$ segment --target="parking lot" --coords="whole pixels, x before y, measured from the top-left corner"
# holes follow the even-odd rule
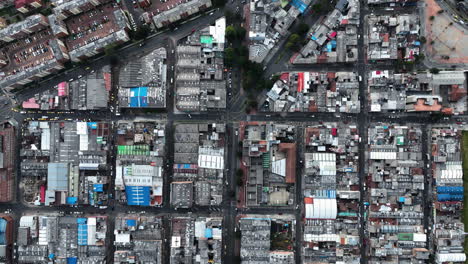
[[[440,14],[436,13],[441,9],[437,3],[433,0],[426,0],[427,5],[425,15],[426,36],[428,45],[427,46],[427,55],[432,57],[432,59],[442,63],[468,63],[468,49],[465,48],[466,43],[468,43],[468,33],[462,26],[455,22],[451,15],[446,12]],[[431,16],[435,17],[431,22],[430,18]]]
[[[150,0],[151,4],[145,11],[149,12],[152,15],[156,15],[160,13],[171,9],[175,7],[180,4],[189,2],[192,0]]]
[[[6,46],[2,49],[2,53],[8,58],[8,65],[4,72],[9,72],[8,68],[16,69],[10,73],[14,74],[15,73],[37,65],[45,61],[50,60],[53,56],[52,52],[48,44],[51,37],[51,32],[47,29],[31,35],[26,38],[21,39],[10,44]]]
[[[67,27],[70,34],[66,40],[67,47],[71,50],[78,48],[108,35],[112,32],[115,31],[116,23],[113,12],[118,9],[113,3],[109,3],[92,10],[66,20]]]

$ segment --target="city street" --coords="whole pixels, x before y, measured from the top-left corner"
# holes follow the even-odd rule
[[[246,114],[244,110],[245,96],[241,94],[241,83],[240,72],[234,69],[232,95],[228,97],[227,110],[188,115],[174,112],[174,86],[167,90],[167,109],[164,113],[150,114],[123,112],[121,117],[110,111],[98,111],[94,113],[79,111],[67,114],[53,114],[32,111],[23,114],[12,110],[13,104],[5,97],[6,104],[0,101],[0,116],[3,120],[14,118],[20,125],[26,117],[35,120],[45,115],[50,119],[57,117],[61,119],[107,121],[111,122],[126,119],[144,118],[150,120],[163,120],[167,122],[165,134],[169,135],[166,142],[166,156],[167,164],[164,175],[163,207],[137,207],[120,204],[116,202],[104,209],[88,206],[69,207],[65,206],[55,207],[40,207],[28,205],[22,202],[19,185],[20,175],[18,175],[15,202],[10,204],[0,204],[0,212],[11,210],[17,224],[22,214],[37,213],[47,213],[62,211],[68,214],[77,213],[108,215],[108,239],[112,242],[115,217],[119,214],[143,211],[161,215],[192,214],[207,216],[212,213],[224,215],[223,245],[223,263],[234,263],[239,253],[235,249],[236,214],[294,214],[296,221],[295,247],[295,263],[301,263],[303,206],[302,181],[302,163],[297,159],[295,199],[298,206],[293,208],[270,207],[254,208],[236,208],[236,170],[240,167],[237,155],[239,146],[236,131],[240,121],[268,121],[281,123],[292,122],[356,122],[362,139],[359,144],[359,170],[361,201],[368,195],[364,186],[367,175],[366,170],[367,135],[369,124],[375,122],[415,123],[421,125],[423,130],[423,147],[424,165],[430,164],[427,158],[429,140],[427,136],[430,124],[437,123],[452,124],[456,122],[468,122],[468,114],[435,119],[429,113],[394,113],[390,114],[369,112],[367,80],[367,73],[371,70],[393,69],[393,63],[370,64],[366,62],[364,22],[364,17],[372,11],[366,5],[361,3],[361,12],[358,45],[359,51],[357,63],[352,64],[338,63],[334,64],[290,65],[287,56],[282,57],[279,63],[274,63],[282,49],[275,54],[267,65],[266,76],[285,71],[352,71],[363,77],[359,84],[359,93],[361,100],[361,110],[360,114],[312,113],[299,112],[289,113],[268,113]],[[170,206],[170,185],[174,160],[174,124],[178,122],[210,122],[213,121],[225,122],[227,127],[225,181],[222,206],[194,206],[190,209],[175,209]],[[115,54],[121,62],[146,54],[157,48],[166,47],[168,51],[168,69],[175,65],[176,57],[169,52],[175,49],[177,41],[189,34],[193,28],[199,28],[210,24],[224,15],[224,9],[216,9],[212,15],[202,15],[178,26],[177,30],[159,32],[145,40],[145,45],[141,47],[136,43],[119,50]],[[34,85],[23,89],[15,95],[15,100],[19,103],[41,92],[51,88],[60,82],[76,78],[110,63],[110,57],[101,56],[92,60],[85,66],[81,65],[52,76]],[[170,232],[166,230],[163,252],[166,252],[163,263],[169,263],[170,241]],[[431,201],[427,200],[424,206],[425,219],[424,228],[429,226],[429,220]],[[367,263],[367,247],[361,246],[361,263]],[[367,235],[364,228],[360,228],[360,245],[365,245]],[[112,263],[111,259],[115,250],[115,246],[109,245],[107,249],[108,263]],[[431,189],[429,182],[425,180],[425,198],[429,197]],[[365,214],[366,209],[362,201],[359,207],[361,217]],[[303,131],[299,129],[297,139],[299,143],[303,142]],[[229,2],[225,9],[232,9],[240,3]],[[116,155],[115,147],[110,160],[115,165]],[[361,227],[365,227],[365,220],[363,216],[359,219]],[[303,150],[301,146],[296,150],[299,158],[302,154]],[[315,23],[318,18],[308,18],[308,23]],[[174,71],[170,71],[167,78],[175,78]],[[424,172],[428,176],[428,170],[425,165]],[[114,77],[114,90],[117,84]],[[111,180],[110,189],[114,187]],[[16,142],[21,142],[21,136]]]

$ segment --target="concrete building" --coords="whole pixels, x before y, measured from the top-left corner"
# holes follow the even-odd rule
[[[66,205],[74,206],[80,204],[96,206],[104,205],[108,201],[107,188],[109,177],[107,159],[108,155],[110,136],[110,124],[103,122],[64,122],[33,121],[23,124],[23,140],[20,151],[22,180],[25,185],[23,195],[24,201],[38,205]]]
[[[241,169],[243,170],[245,179],[243,181],[245,185],[244,192],[240,194],[246,206],[291,206],[295,203],[294,198],[296,178],[297,145],[295,141],[296,133],[295,127],[291,125],[253,122],[242,122],[239,129],[240,139],[243,143],[242,152],[243,152]]]
[[[165,159],[165,123],[159,122],[141,120],[137,122],[129,122],[123,121],[118,123],[117,128],[117,153],[116,168],[115,189],[116,199],[129,205],[146,206],[160,206],[163,202],[163,179]]]
[[[212,6],[211,0],[190,0],[190,1],[170,7],[168,5],[167,10],[163,10],[153,17],[152,20],[156,28],[160,28],[168,26],[175,22],[182,20],[194,14],[204,11]]]
[[[224,61],[224,52],[226,20],[223,16],[217,20],[214,25],[202,29],[194,32],[186,38],[187,39],[177,46],[176,55],[177,60],[176,65],[175,81],[176,93],[175,106],[179,111],[190,112],[217,110],[226,108],[226,87]]]
[[[225,157],[226,125],[219,123],[210,123],[188,124],[183,123],[175,125],[174,157],[173,178],[177,183],[173,182],[171,192],[171,203],[175,206],[186,206],[191,207],[192,203],[205,206],[221,204],[222,198],[224,181]]]
[[[162,249],[164,228],[162,222],[162,218],[151,216],[119,215],[116,219],[115,229],[114,232],[116,249],[114,253],[114,263],[119,264],[134,262],[138,263],[143,262],[148,262],[158,264],[162,264]]]
[[[360,112],[359,87],[358,77],[356,73],[350,72],[283,72],[268,93],[266,98],[262,105],[261,110],[268,112],[333,112],[356,113]]]
[[[357,45],[358,37],[357,30],[359,25],[360,9],[360,2],[356,0],[342,0],[337,2],[334,10],[319,23],[313,25],[307,34],[307,44],[303,46],[299,53],[295,54],[290,61],[294,64],[336,63],[338,62],[345,63],[349,63],[357,61],[358,56],[357,51]]]
[[[304,167],[302,181],[305,214],[302,249],[303,263],[313,263],[317,261],[355,263],[360,263],[359,243],[359,202],[360,198],[358,169],[358,149],[359,135],[356,125],[331,122],[329,123],[317,124],[306,126],[304,133]]]
[[[419,32],[420,28],[418,15],[414,14],[402,14],[400,15],[383,15],[379,16],[375,15],[368,16],[366,19],[366,30],[365,43],[368,47],[367,52],[367,59],[372,61],[391,60],[414,61],[419,53],[421,44],[419,40]]]
[[[20,224],[21,236],[26,236],[26,243],[21,243],[18,247],[17,252],[18,256],[17,263],[45,263],[51,260],[60,263],[80,262],[85,261],[89,263],[101,263],[106,261],[106,256],[104,248],[107,246],[106,241],[107,219],[105,216],[91,216],[78,218],[69,216],[58,216],[54,214],[52,215],[29,215],[21,217]]]
[[[294,258],[294,253],[292,250],[291,232],[295,230],[295,227],[292,216],[284,215],[286,216],[269,215],[265,216],[255,215],[242,215],[239,220],[239,228],[241,235],[241,244],[240,255],[242,263],[255,263],[259,264],[276,263],[282,263],[291,264],[295,263]]]
[[[48,28],[49,24],[48,20],[43,15],[37,14],[28,17],[22,21],[8,26],[0,31],[0,41],[4,43],[0,51],[0,86],[10,91],[14,88],[31,82],[63,68],[65,63],[69,58],[66,46],[64,42],[53,35]]]
[[[107,0],[77,0],[58,4],[53,10],[54,14],[45,17],[39,13],[28,17],[22,21],[8,26],[0,31],[0,41],[5,42],[0,51],[0,86],[5,88],[9,91],[32,82],[64,68],[64,63],[70,60],[77,62],[103,52],[105,47],[112,45],[118,45],[130,40],[127,31],[130,27],[127,17],[120,8]],[[20,9],[25,12],[29,12],[28,6],[37,6],[41,3],[37,0],[17,0],[22,3]]]
[[[222,217],[216,216],[210,216],[206,217],[174,217],[171,222],[170,263],[214,263],[218,264],[221,263],[222,247]]]
[[[120,68],[119,79],[119,88],[118,93],[119,107],[124,108],[166,108],[166,96],[168,83],[167,76],[167,64],[166,60],[167,56],[167,52],[165,48],[159,48],[146,55],[139,59],[130,61]]]
[[[28,13],[35,9],[42,7],[43,4],[41,0],[15,0],[14,3],[15,3],[15,7],[19,12],[24,13],[22,14]]]
[[[0,7],[1,9],[15,5],[14,4],[15,0],[1,0],[0,3]]]
[[[465,241],[464,225],[461,214],[464,200],[463,174],[462,167],[463,153],[461,147],[462,136],[468,128],[464,125],[449,124],[451,125],[445,125],[433,126],[431,132],[431,161],[430,172],[434,183],[433,188],[434,230],[432,231],[433,237],[435,259],[436,263],[452,262],[453,263],[464,263],[466,260],[466,255],[463,249]]]
[[[275,1],[255,0],[253,1],[249,1],[246,10],[245,8],[246,26],[248,31],[249,49],[249,60],[259,63],[262,63],[270,52],[281,39],[289,34],[289,29],[296,19],[305,12],[312,1],[310,0],[299,0],[287,2]]]
[[[111,89],[111,79],[112,77],[110,67],[111,66],[107,65],[102,68],[79,79],[68,82],[67,81],[59,83],[51,89],[35,95],[22,103],[22,109],[36,109],[45,111],[62,110],[102,110],[108,108],[109,96],[109,92]]]
[[[3,122],[0,126],[0,193],[0,202],[12,202],[14,199],[16,175],[16,164],[17,160],[16,153],[16,128],[14,123],[7,122]]]
[[[14,220],[11,215],[0,214],[0,263],[13,263],[12,251],[14,240]]]
[[[410,73],[402,73],[396,74],[391,71],[385,70],[370,71],[368,82],[370,105],[370,112],[377,112],[403,111],[410,112],[440,112],[447,115],[456,114],[462,114],[466,112],[466,100],[467,96],[466,83],[466,72],[462,71],[443,71],[437,74],[432,74],[428,72]]]
[[[368,131],[369,149],[368,174],[366,184],[369,188],[369,197],[367,229],[369,233],[370,261],[380,261],[403,262],[407,261],[418,262],[427,262],[429,257],[427,253],[427,235],[423,228],[424,210],[423,195],[425,177],[423,172],[422,141],[422,132],[420,127],[412,124],[403,125],[393,124],[372,124]]]

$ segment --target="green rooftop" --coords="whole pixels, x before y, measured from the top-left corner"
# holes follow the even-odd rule
[[[147,156],[150,154],[149,147],[148,145],[132,145],[134,146],[119,145],[118,148],[118,155],[134,155]]]
[[[204,35],[200,37],[200,42],[203,44],[212,44],[213,42],[213,37],[211,36],[206,36]]]
[[[403,145],[405,144],[405,140],[404,136],[397,136],[397,145]]]

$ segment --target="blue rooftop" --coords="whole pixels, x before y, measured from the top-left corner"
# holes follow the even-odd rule
[[[87,124],[89,128],[93,129],[97,129],[97,122],[88,122]]]
[[[86,224],[79,224],[78,227],[78,245],[83,245],[81,246],[87,245],[88,235],[88,229]]]
[[[76,264],[78,263],[78,259],[75,257],[70,257],[68,258],[67,259],[67,264]]]
[[[5,233],[7,225],[7,221],[5,219],[1,218],[0,219],[0,245],[5,245],[6,243]]]
[[[66,202],[67,204],[72,205],[77,204],[78,198],[76,197],[67,197]]]
[[[130,91],[130,107],[147,107],[148,105],[147,93],[148,87],[138,87],[134,88],[131,88]]]
[[[304,13],[307,8],[308,5],[303,2],[300,0],[294,0],[290,1],[291,5],[298,9],[301,13]]]
[[[211,228],[206,228],[205,231],[205,238],[211,238],[213,237],[213,233]]]
[[[136,220],[134,219],[127,219],[126,223],[127,221],[127,226],[136,226]]]
[[[94,192],[103,192],[103,184],[94,184],[93,187]]]
[[[127,186],[125,190],[126,192],[127,199],[127,203],[128,205],[149,206],[150,204],[150,187],[148,186]]]

